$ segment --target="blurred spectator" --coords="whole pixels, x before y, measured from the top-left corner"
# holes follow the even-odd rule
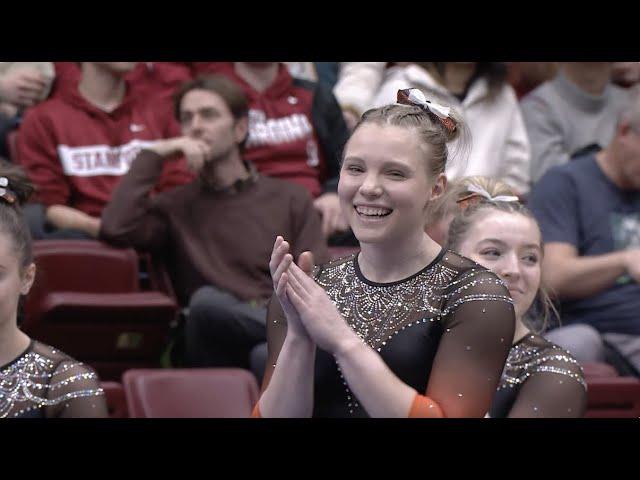
[[[337,83],[340,69],[340,62],[314,62],[314,63],[318,77],[318,82],[323,84],[329,88],[333,89]]]
[[[48,62],[0,62],[0,155],[9,158],[10,154],[7,143],[7,137],[10,132],[18,128],[22,118],[22,112],[26,109],[45,99],[48,95],[55,75],[52,63]],[[14,163],[17,159],[11,159]]]
[[[29,107],[45,99],[49,94],[55,74],[51,62],[0,62],[0,99],[3,105],[8,104],[18,109]]]
[[[627,88],[632,86],[639,82],[640,82],[640,62],[614,62],[612,69],[612,82],[620,86]]]
[[[341,111],[330,89],[321,84],[293,78],[283,63],[274,62],[236,62],[224,68],[216,67],[241,86],[249,102],[249,136],[247,140],[245,154],[246,159],[254,163],[260,173],[298,183],[308,189],[314,199],[314,206],[321,213],[323,231],[326,237],[338,237],[349,229],[341,211],[336,192],[342,149],[348,137],[348,131],[342,117]]]
[[[321,234],[320,221],[307,191],[299,185],[258,174],[252,163],[246,161],[242,148],[247,138],[249,106],[239,86],[224,76],[204,76],[184,85],[176,96],[176,114],[180,120],[183,136],[160,141],[140,152],[104,212],[100,238],[109,242],[151,251],[166,262],[181,306],[189,303],[189,314],[186,326],[186,348],[190,365],[215,367],[232,366],[248,368],[250,348],[265,341],[266,304],[273,291],[269,267],[269,260],[276,237],[281,234],[292,241],[291,250],[296,256],[309,249],[320,262],[327,259],[326,244]],[[199,173],[194,181],[172,191],[149,198],[147,194],[158,183],[163,166],[178,154],[184,154],[192,169]]]
[[[210,74],[218,74],[227,73],[233,71],[233,62],[193,62],[191,65],[194,77]]]
[[[338,80],[333,90],[335,96],[343,111],[346,124],[351,131],[354,128],[363,113],[369,107],[383,80],[387,62],[344,62],[340,64]]]
[[[141,96],[148,100],[166,102],[167,107],[172,108],[171,96],[181,84],[191,79],[195,72],[195,64],[183,62],[136,62],[135,67],[123,76],[137,96]],[[80,64],[75,62],[55,62],[56,79],[51,97],[56,97],[62,92],[70,90],[76,90],[81,79],[82,74]]]
[[[472,137],[472,148],[467,160],[462,154],[453,158],[447,169],[447,177],[454,179],[469,175],[481,175],[499,179],[511,186],[519,195],[527,195],[529,187],[530,146],[516,97],[512,88],[506,81],[506,69],[504,64],[496,63],[449,62],[445,63],[414,63],[407,65],[398,65],[389,69],[384,81],[373,101],[374,107],[395,102],[397,90],[405,88],[418,88],[431,100],[456,107],[463,115],[468,124]],[[458,148],[454,145],[451,150],[455,152]]]
[[[627,93],[621,88],[612,84],[610,80],[612,64],[605,62],[569,62],[560,64],[558,73],[554,79],[541,85],[522,99],[521,106],[532,149],[531,166],[531,180],[537,182],[549,168],[566,163],[573,154],[590,145],[596,144],[602,147],[608,144],[613,137],[618,114],[627,101]]]
[[[545,244],[544,270],[548,285],[560,298],[562,319],[565,324],[585,323],[595,327],[612,346],[630,362],[637,376],[640,367],[640,256],[640,87],[634,87],[630,92],[629,100],[614,123],[614,136],[606,148],[581,154],[568,163],[550,168],[531,192],[530,205],[540,224]],[[564,335],[561,327],[555,336],[549,338],[563,346],[572,341],[570,333]]]
[[[293,77],[314,82],[321,83],[332,90],[338,79],[339,62],[283,62],[287,67],[290,73]]]
[[[318,74],[314,62],[283,62],[286,66],[291,76],[300,79],[314,82],[318,82]]]
[[[556,62],[511,62],[507,64],[508,72],[508,80],[516,93],[518,99],[520,99],[533,90],[541,84],[551,79],[556,75],[558,66]]]
[[[133,92],[123,77],[134,68],[135,62],[83,62],[82,67],[82,78],[77,87],[61,90],[57,98],[53,98],[28,111],[19,132],[17,145],[19,161],[24,167],[37,189],[36,205],[29,205],[26,212],[34,238],[87,238],[96,236],[100,227],[100,216],[115,186],[126,172],[139,150],[153,141],[175,135],[177,127],[166,112],[157,110],[155,105],[148,104]],[[157,191],[163,191],[185,183],[192,178],[182,161],[167,163]]]

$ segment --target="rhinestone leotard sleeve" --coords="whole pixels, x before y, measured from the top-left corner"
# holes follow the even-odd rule
[[[53,347],[33,341],[28,350],[0,372],[0,417],[17,417],[42,416],[47,418],[64,417],[86,418],[93,417],[107,417],[106,401],[95,372],[87,366],[74,360]]]
[[[586,409],[586,384],[581,366],[568,352],[538,335],[529,334],[511,348],[491,411],[491,417],[558,418],[570,418],[581,417]]]
[[[438,404],[444,417],[484,417],[490,406],[495,390],[498,385],[513,335],[515,320],[512,301],[504,284],[492,273],[467,259],[449,251],[442,260],[442,267],[457,272],[450,279],[441,294],[439,319],[442,323],[443,331],[433,362],[425,394],[428,399]]]

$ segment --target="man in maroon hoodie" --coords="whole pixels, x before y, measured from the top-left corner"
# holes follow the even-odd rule
[[[100,216],[114,189],[140,150],[160,139],[175,136],[178,126],[165,109],[158,109],[131,89],[123,77],[135,67],[136,62],[82,62],[82,75],[77,87],[61,90],[60,94],[28,111],[20,128],[17,142],[18,160],[25,168],[30,178],[37,188],[36,205],[30,206],[26,212],[34,238],[95,238],[100,228]],[[167,190],[190,181],[194,176],[187,171],[184,159],[166,163],[157,191]]]
[[[306,188],[314,198],[314,206],[322,217],[323,232],[332,244],[343,244],[346,239],[354,240],[342,215],[336,191],[342,151],[349,135],[341,110],[330,88],[322,84],[292,77],[284,63],[280,62],[243,62],[219,63],[196,63],[193,68],[199,72],[213,72],[226,75],[241,86],[249,102],[249,135],[245,151],[246,159],[254,163],[260,173],[298,183]]]
[[[167,104],[167,106],[172,107],[171,97],[177,88],[183,83],[193,78],[195,70],[194,64],[187,62],[137,62],[134,68],[127,72],[124,77],[136,94],[148,98],[153,98]],[[53,86],[50,98],[54,98],[59,96],[69,89],[76,89],[82,77],[82,72],[79,64],[75,62],[54,62],[55,73],[56,77]]]

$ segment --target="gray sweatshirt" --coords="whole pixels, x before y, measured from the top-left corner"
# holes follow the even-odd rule
[[[593,95],[586,92],[568,80],[564,74],[560,73],[552,80],[544,83],[524,97],[520,104],[532,149],[531,166],[531,181],[536,182],[550,167],[566,163],[572,154],[584,147],[594,143],[604,147],[611,141],[614,135],[620,111],[629,99],[625,90],[612,84],[607,85],[602,95]]]

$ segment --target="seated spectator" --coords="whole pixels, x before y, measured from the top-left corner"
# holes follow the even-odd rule
[[[352,130],[358,122],[361,116],[369,107],[383,80],[387,65],[387,62],[341,62],[338,81],[334,87],[333,92],[343,111],[344,117],[349,130]]]
[[[640,82],[640,62],[614,62],[612,68],[612,82],[624,88],[630,87]]]
[[[215,67],[241,86],[249,102],[249,136],[246,143],[245,158],[255,164],[260,173],[298,183],[308,189],[314,199],[314,205],[322,217],[322,229],[327,238],[335,236],[331,243],[342,243],[337,238],[342,236],[349,238],[348,224],[342,214],[336,192],[341,154],[348,135],[341,111],[330,89],[322,84],[292,78],[284,64],[276,62],[236,62],[225,69],[220,66]]]
[[[567,62],[559,64],[559,71],[553,80],[544,83],[531,92],[522,99],[521,107],[532,149],[531,166],[531,181],[536,183],[549,168],[567,163],[570,157],[580,150],[592,144],[596,144],[602,147],[606,146],[613,137],[618,115],[628,100],[627,92],[611,83],[611,72],[612,64],[607,62]]]
[[[493,418],[516,417],[534,418],[557,417],[582,417],[586,407],[586,386],[580,365],[569,353],[540,336],[553,306],[541,284],[541,265],[543,254],[540,230],[533,216],[518,200],[511,189],[501,182],[483,177],[470,177],[464,179],[448,193],[454,197],[460,211],[451,223],[449,233],[449,248],[492,270],[505,282],[513,299],[516,317],[516,325],[511,347],[497,392],[488,415]],[[544,306],[545,313],[536,311],[536,298]]]
[[[19,159],[36,187],[36,205],[30,205],[26,212],[32,233],[36,239],[53,238],[95,238],[100,228],[100,216],[115,187],[140,149],[159,139],[174,136],[178,125],[168,116],[131,91],[123,76],[135,66],[135,62],[83,62],[82,67],[82,78],[77,88],[62,91],[58,98],[53,98],[28,111],[20,129],[17,145]],[[185,183],[192,178],[183,161],[166,162],[158,191],[163,191]]]
[[[22,215],[21,206],[33,189],[20,169],[1,159],[0,164],[0,268],[2,275],[0,292],[0,418],[16,417],[33,418],[108,417],[105,397],[95,373],[91,368],[73,359],[56,349],[30,338],[19,329],[18,322],[19,301],[22,295],[27,295],[35,279],[36,269],[31,252],[31,239],[27,225]]]
[[[429,100],[454,106],[463,114],[472,136],[472,146],[467,161],[455,161],[447,168],[447,178],[454,179],[469,175],[481,175],[501,179],[520,195],[526,195],[529,190],[529,172],[530,148],[522,117],[514,91],[506,81],[506,67],[499,63],[473,63],[446,62],[442,63],[412,63],[391,68],[373,101],[374,108],[392,102],[399,88],[419,88]],[[452,146],[454,152],[458,147]]]
[[[338,81],[340,68],[340,62],[314,62],[314,66],[318,77],[318,82],[323,84],[329,88],[333,89]]]
[[[321,262],[327,259],[326,243],[321,234],[320,221],[307,191],[299,185],[259,174],[253,164],[247,161],[242,148],[247,138],[249,107],[241,88],[224,76],[204,76],[185,84],[175,96],[175,112],[180,121],[183,136],[164,140],[144,148],[133,162],[130,170],[117,188],[103,215],[100,238],[112,243],[150,251],[164,260],[170,273],[180,305],[190,305],[185,331],[187,360],[192,367],[248,367],[250,348],[265,341],[266,304],[272,293],[269,259],[276,236],[286,231],[296,256],[309,249]],[[191,183],[151,198],[147,194],[160,179],[163,166],[179,153],[185,155],[191,168],[199,174]]]
[[[508,74],[507,78],[510,84],[513,87],[518,99],[520,99],[543,83],[555,77],[558,67],[556,62],[507,62]]]
[[[180,85],[192,78],[195,73],[194,63],[180,62],[136,62],[135,68],[125,74],[124,78],[137,95],[147,98],[153,97],[155,101],[165,102],[171,108],[171,96]],[[79,62],[54,62],[56,77],[52,98],[67,90],[76,90],[80,81],[82,74]]]
[[[7,137],[9,133],[19,127],[24,109],[32,106],[45,99],[49,94],[54,75],[53,65],[49,62],[0,62],[0,156],[9,157],[10,153],[7,144]],[[10,158],[14,163],[17,159]]]
[[[629,101],[618,116],[613,138],[605,148],[597,152],[588,152],[563,165],[552,167],[547,171],[533,190],[530,199],[530,206],[541,227],[545,248],[544,271],[549,287],[560,298],[560,313],[565,324],[585,323],[597,329],[608,343],[628,362],[636,374],[640,369],[640,284],[640,166],[640,86],[630,90]],[[565,342],[571,341],[570,332],[564,333],[562,326],[552,340],[564,347]],[[593,352],[597,360],[602,353]]]
[[[339,62],[283,62],[287,67],[291,75],[296,78],[315,82],[322,83],[327,87],[332,89],[337,82],[339,70]]]
[[[318,82],[318,74],[315,67],[314,62],[281,62],[284,63],[292,77],[300,79],[314,82]]]

